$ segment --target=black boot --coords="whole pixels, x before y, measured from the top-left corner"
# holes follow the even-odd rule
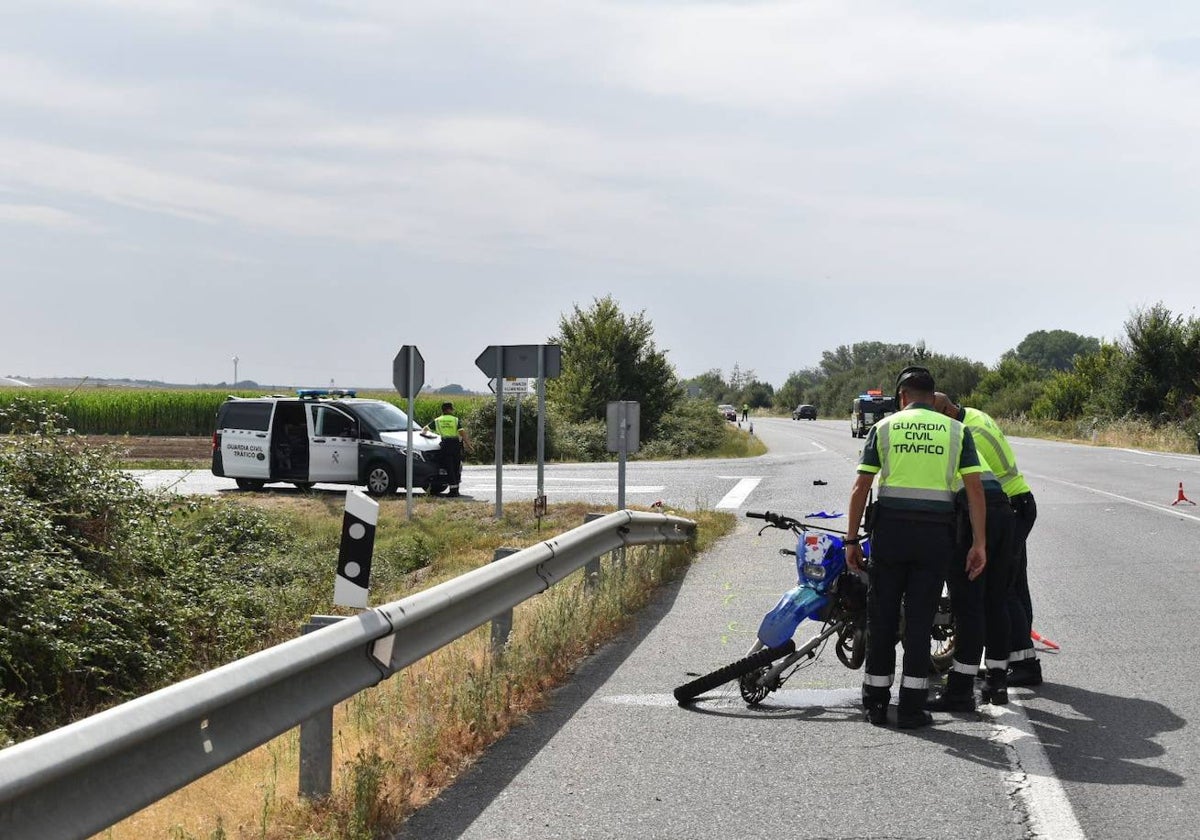
[[[932,715],[925,708],[928,695],[927,689],[901,687],[897,714],[897,726],[902,729],[917,729],[933,723]]]
[[[972,675],[953,671],[948,674],[946,687],[926,703],[926,708],[930,711],[959,712],[976,712],[976,703],[974,695]]]
[[[890,700],[890,689],[863,685],[862,692],[862,702],[864,710],[864,720],[876,726],[885,726],[887,722],[887,711]]]
[[[1025,687],[1041,685],[1043,680],[1040,662],[1036,657],[1012,662],[1008,665],[1007,685],[1015,687]]]
[[[1006,669],[1001,668],[996,669],[988,669],[983,686],[981,688],[981,701],[993,705],[1004,705],[1008,704],[1007,679]]]

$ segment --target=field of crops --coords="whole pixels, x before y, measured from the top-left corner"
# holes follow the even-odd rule
[[[207,436],[213,434],[215,417],[219,405],[231,394],[244,397],[262,396],[262,392],[205,390],[155,390],[96,388],[76,391],[22,388],[18,389],[0,389],[0,413],[16,401],[43,401],[64,416],[69,427],[84,435],[124,435]],[[459,416],[486,398],[436,395],[417,397],[414,414],[419,424],[427,423],[440,413],[441,403],[446,399],[453,401]],[[389,401],[407,412],[407,401],[394,392],[360,392],[358,396]],[[9,432],[5,419],[0,415],[0,434]]]

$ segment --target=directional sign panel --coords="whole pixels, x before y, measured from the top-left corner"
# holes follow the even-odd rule
[[[538,376],[538,348],[544,348],[544,369],[543,374],[545,378],[557,378],[561,372],[561,348],[558,344],[541,345],[490,346],[481,353],[475,361],[476,367],[487,376],[494,379],[497,375],[498,351],[503,351],[503,376],[508,377],[528,377],[533,378]]]
[[[393,383],[396,390],[402,397],[415,397],[424,385],[424,360],[416,346],[404,345],[394,359],[393,366]],[[410,357],[412,361],[410,378]]]

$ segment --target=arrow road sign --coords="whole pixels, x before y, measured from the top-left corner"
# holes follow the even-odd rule
[[[530,345],[490,346],[481,353],[475,361],[477,368],[488,377],[493,378],[498,376],[497,363],[498,350],[503,350],[503,376],[508,377],[523,377],[534,378],[539,375],[538,364],[538,348],[544,348],[544,370],[541,374],[546,378],[557,378],[561,372],[561,346],[551,345]]]

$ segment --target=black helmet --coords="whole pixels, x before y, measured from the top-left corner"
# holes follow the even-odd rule
[[[900,387],[907,386],[919,390],[931,392],[935,390],[935,380],[927,367],[913,365],[904,368],[898,376],[896,382],[895,397],[898,408],[900,403]]]

